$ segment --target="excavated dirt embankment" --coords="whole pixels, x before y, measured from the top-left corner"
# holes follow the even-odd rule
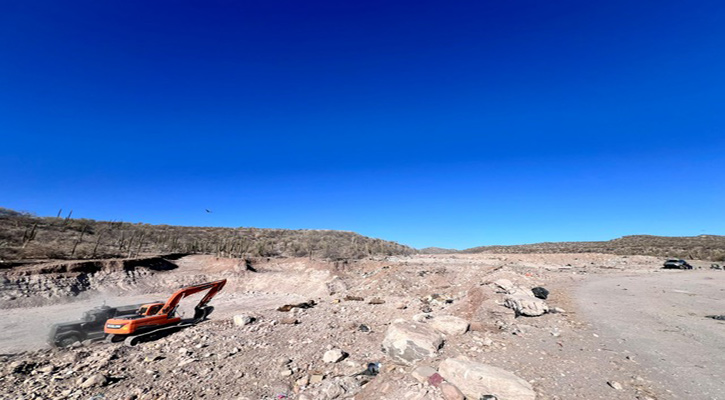
[[[144,287],[153,285],[154,278],[178,269],[176,262],[162,257],[146,257],[142,258],[101,260],[67,261],[25,265],[4,270],[0,275],[0,309],[46,305],[86,297],[91,294],[111,290],[123,292],[136,288],[143,291]]]

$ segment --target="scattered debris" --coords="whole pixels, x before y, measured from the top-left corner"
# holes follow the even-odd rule
[[[381,363],[377,362],[372,362],[374,363],[368,363],[367,367],[365,370],[354,375],[352,376],[374,376],[378,375],[380,371]]]
[[[689,270],[693,269],[693,266],[688,263],[684,260],[680,259],[678,260],[674,259],[670,259],[670,260],[665,261],[663,265],[663,269],[676,269]]]
[[[364,299],[363,297],[348,295],[347,294],[344,298],[345,301],[364,301]]]
[[[294,308],[304,309],[308,309],[314,307],[317,303],[313,300],[309,300],[309,301],[301,303],[295,304],[289,304],[282,306],[277,309],[277,311],[286,312],[290,311]]]

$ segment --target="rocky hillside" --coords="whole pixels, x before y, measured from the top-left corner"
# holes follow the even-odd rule
[[[703,235],[691,237],[670,237],[646,235],[633,235],[607,241],[573,242],[549,242],[533,244],[504,246],[486,246],[471,248],[460,252],[467,253],[599,253],[625,255],[645,255],[665,257],[721,261],[725,261],[725,236],[711,235]]]
[[[178,253],[211,254],[223,257],[261,257],[284,256],[336,259],[352,259],[380,255],[403,255],[415,253],[414,249],[397,243],[368,237],[351,232],[324,230],[298,230],[241,228],[189,227],[106,221],[57,217],[39,217],[26,213],[0,208],[0,260],[7,266],[16,265],[24,260],[121,258],[129,258],[141,255]]]

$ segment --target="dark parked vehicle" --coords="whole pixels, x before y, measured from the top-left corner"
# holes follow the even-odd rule
[[[51,328],[49,336],[49,344],[58,347],[66,347],[78,342],[82,342],[86,340],[101,340],[105,337],[104,328],[105,323],[108,319],[121,316],[135,314],[142,304],[114,307],[100,306],[84,312],[80,320],[54,324]]]
[[[693,269],[693,266],[688,263],[684,260],[678,259],[680,260],[671,259],[667,260],[664,264],[664,269],[681,269],[686,270]]]

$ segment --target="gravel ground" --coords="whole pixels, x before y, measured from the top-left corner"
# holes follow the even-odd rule
[[[723,313],[722,271],[660,271],[661,259],[593,254],[477,254],[473,255],[426,255],[344,263],[328,263],[298,259],[272,259],[254,266],[258,272],[232,270],[237,262],[196,255],[179,261],[179,270],[151,275],[139,286],[146,290],[175,282],[186,284],[190,276],[206,279],[228,278],[231,282],[213,302],[216,309],[210,320],[157,341],[130,348],[119,345],[99,344],[71,349],[45,349],[36,341],[17,339],[42,330],[41,325],[66,314],[78,315],[87,302],[44,307],[6,309],[0,325],[0,353],[24,351],[0,358],[0,399],[83,399],[102,395],[104,399],[193,399],[354,398],[361,400],[410,398],[440,400],[443,395],[439,389],[411,378],[413,367],[425,365],[435,368],[444,360],[461,356],[510,371],[532,385],[538,399],[719,399],[717,371],[722,365],[723,323],[702,317],[705,313]],[[470,330],[464,334],[446,336],[443,346],[433,356],[410,365],[398,364],[380,349],[392,321],[418,318],[424,310],[432,318],[451,315],[470,321]],[[560,311],[535,317],[516,317],[512,310],[503,306],[505,296],[494,282],[503,278],[526,290],[539,285],[549,289],[548,307]],[[382,362],[381,372],[360,390],[363,380],[349,376],[364,370],[369,362]],[[277,311],[278,306],[314,299],[318,305],[305,310]],[[334,347],[343,350],[348,357],[337,363],[324,363],[323,354]],[[257,319],[246,326],[234,326],[231,318],[240,313]],[[339,381],[347,385],[338,397],[331,397],[329,388]],[[158,291],[143,296],[159,297]]]

